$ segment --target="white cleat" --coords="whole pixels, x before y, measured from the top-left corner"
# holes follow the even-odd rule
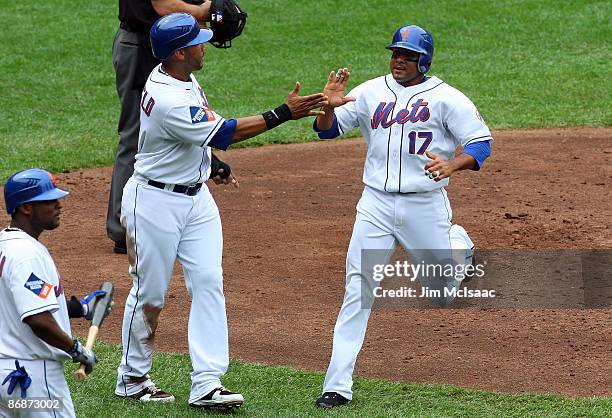
[[[243,404],[244,400],[243,396],[241,394],[232,392],[223,387],[220,387],[215,389],[203,397],[189,404],[190,406],[211,409],[222,409],[226,410],[238,408]]]

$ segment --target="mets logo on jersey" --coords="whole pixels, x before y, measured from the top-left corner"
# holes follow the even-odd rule
[[[65,292],[64,291],[64,290],[61,278],[58,274],[59,282],[59,284],[58,285],[54,287],[54,292],[56,297],[58,297]]]
[[[205,107],[209,107],[209,105],[206,97],[202,88],[200,87],[198,87],[199,92],[202,99],[203,104]]]
[[[419,99],[410,106],[411,110],[405,109],[399,110],[394,118],[390,117],[393,113],[395,102],[380,102],[375,111],[371,119],[371,129],[377,129],[380,125],[384,130],[390,127],[395,123],[402,125],[409,122],[414,123],[427,121],[430,117],[430,111],[428,107],[429,103],[424,101],[423,99]]]
[[[191,106],[190,108],[191,120],[192,124],[193,124],[215,120],[214,114],[208,108],[202,107]]]
[[[1,251],[0,253],[0,276],[1,278],[2,274],[6,260],[6,256],[3,255]]]
[[[43,299],[46,299],[53,288],[53,285],[50,284],[39,278],[33,273],[29,277],[24,286],[26,288],[39,297]]]

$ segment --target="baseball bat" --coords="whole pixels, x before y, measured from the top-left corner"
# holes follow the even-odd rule
[[[99,330],[105,318],[105,314],[108,308],[112,304],[113,292],[113,284],[110,282],[103,282],[99,289],[106,291],[104,297],[95,304],[91,325],[89,329],[86,344],[87,348],[92,349],[96,340]],[[85,365],[82,365],[74,374],[75,381],[82,381],[88,376],[85,372]]]

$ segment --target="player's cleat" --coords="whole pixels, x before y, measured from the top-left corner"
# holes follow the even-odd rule
[[[143,402],[175,402],[175,397],[171,394],[166,392],[153,385],[147,387],[141,391],[135,394],[126,396],[117,394],[115,395],[120,398],[137,400]]]
[[[125,242],[120,242],[116,241],[114,244],[115,244],[113,248],[113,252],[117,254],[127,254],[127,247]]]
[[[315,403],[316,406],[322,408],[331,408],[348,404],[352,401],[335,392],[325,392]]]
[[[464,278],[461,283],[467,283],[473,279],[475,274],[475,270],[477,263],[477,259],[476,255],[475,248],[472,248],[471,264],[472,268],[467,271]]]
[[[243,404],[244,400],[243,396],[241,394],[232,392],[223,387],[218,387],[203,397],[188,404],[192,407],[196,407],[208,409],[215,409],[228,410],[238,408]]]

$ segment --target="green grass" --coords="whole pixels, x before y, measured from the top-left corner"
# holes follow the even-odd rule
[[[518,395],[469,390],[445,385],[424,385],[395,383],[382,380],[356,379],[354,387],[355,394],[352,404],[332,411],[320,411],[314,407],[314,401],[320,394],[324,374],[233,361],[223,383],[228,387],[245,395],[245,406],[231,415],[264,417],[279,416],[305,416],[404,417],[523,417],[527,416],[548,417],[602,417],[608,415],[612,408],[612,398],[569,398],[552,395],[524,394]],[[155,354],[154,365],[151,373],[157,385],[176,395],[177,400],[174,404],[162,405],[150,405],[114,398],[116,368],[120,360],[120,347],[107,344],[98,344],[95,350],[100,360],[93,374],[83,383],[75,383],[72,377],[76,365],[65,369],[78,416],[89,417],[107,417],[112,413],[114,417],[177,417],[202,416],[204,411],[191,409],[187,404],[189,394],[191,365],[187,355],[163,353]]]
[[[396,27],[413,22],[428,28],[434,35],[436,50],[432,72],[465,92],[476,103],[492,128],[595,126],[612,126],[611,50],[606,40],[612,39],[612,3],[606,0],[491,0],[416,2],[381,0],[321,1],[241,0],[250,17],[246,29],[230,50],[209,49],[205,68],[198,76],[214,108],[225,117],[254,115],[280,104],[297,79],[302,82],[305,94],[322,89],[328,70],[349,65],[353,75],[351,86],[387,72],[389,53],[385,49]],[[5,179],[13,170],[38,165],[54,171],[113,164],[118,108],[110,50],[117,25],[117,0],[101,0],[82,6],[67,0],[1,2],[0,12],[5,25],[2,35],[0,62],[2,99],[0,106],[0,179]],[[251,141],[250,145],[311,140],[310,119],[284,125]]]

